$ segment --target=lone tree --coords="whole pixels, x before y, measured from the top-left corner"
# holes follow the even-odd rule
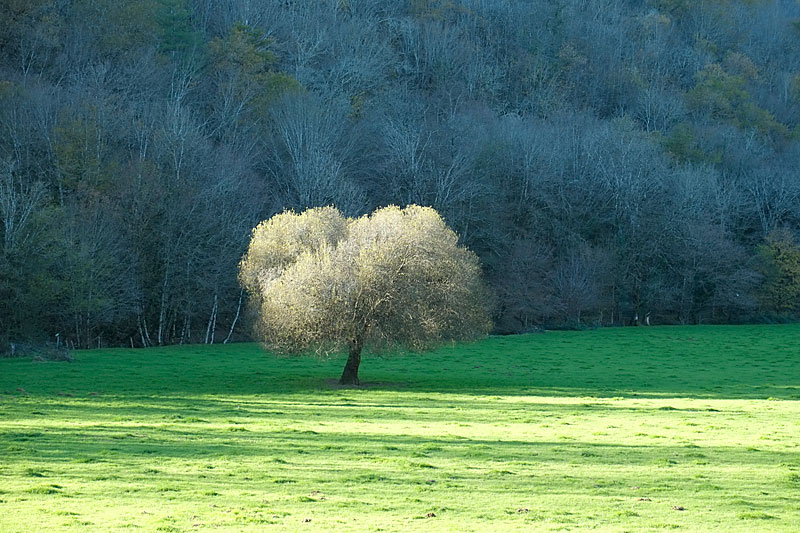
[[[339,384],[359,384],[358,371],[363,347],[378,351],[389,349],[423,350],[449,340],[466,340],[485,335],[490,327],[486,290],[476,254],[458,245],[458,239],[434,209],[412,205],[402,209],[392,205],[356,219],[346,218],[334,207],[314,208],[299,214],[287,211],[259,224],[254,230],[248,250],[240,264],[240,280],[259,308],[256,332],[268,348],[284,353],[314,352],[324,354],[348,349],[349,355]]]

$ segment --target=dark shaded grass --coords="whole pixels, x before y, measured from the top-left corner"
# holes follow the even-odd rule
[[[360,374],[367,388],[440,392],[486,393],[561,396],[665,396],[703,398],[761,398],[800,399],[799,355],[800,351],[800,326],[793,325],[618,328],[573,332],[554,331],[520,336],[494,337],[476,344],[441,348],[428,354],[385,357],[366,355]],[[206,346],[171,347],[142,350],[95,350],[76,353],[76,364],[38,363],[34,372],[28,360],[1,361],[0,395],[16,395],[19,387],[32,394],[110,395],[130,399],[169,395],[213,395],[292,394],[312,389],[337,390],[330,380],[339,374],[344,363],[343,356],[323,360],[274,356],[263,353],[255,344],[215,346],[211,357]]]

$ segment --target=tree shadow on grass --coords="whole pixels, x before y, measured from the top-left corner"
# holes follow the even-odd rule
[[[14,466],[84,464],[133,462],[146,466],[151,458],[162,459],[213,460],[223,457],[227,459],[238,458],[263,462],[266,469],[273,463],[287,469],[301,467],[326,469],[325,462],[329,462],[333,468],[352,469],[357,457],[368,463],[374,458],[399,460],[389,463],[404,468],[437,470],[453,463],[479,466],[484,469],[499,468],[506,464],[516,474],[525,473],[519,469],[526,466],[544,468],[551,464],[588,464],[614,467],[647,467],[667,469],[688,465],[734,466],[743,469],[754,467],[785,468],[787,474],[800,468],[800,460],[794,451],[714,445],[705,446],[665,444],[617,444],[572,440],[568,441],[468,438],[449,436],[381,435],[344,432],[317,432],[310,430],[249,431],[239,434],[229,434],[226,430],[204,431],[202,441],[196,441],[197,431],[169,429],[134,431],[107,426],[79,430],[63,428],[51,430],[48,434],[28,431],[9,431],[2,434],[2,443],[19,445],[6,454],[5,466],[13,470]],[[26,453],[26,445],[36,448],[33,455]],[[317,461],[306,459],[316,455]]]
[[[35,427],[41,425],[48,427],[53,419],[92,427],[119,428],[160,425],[248,424],[267,421],[271,424],[320,423],[344,423],[357,418],[385,424],[431,422],[450,422],[458,419],[460,411],[468,411],[470,423],[494,423],[500,416],[516,423],[537,422],[583,416],[671,416],[677,421],[749,415],[740,404],[696,403],[687,405],[683,399],[675,397],[672,405],[664,402],[635,404],[622,398],[605,399],[600,397],[578,396],[563,402],[554,394],[538,396],[504,395],[495,389],[489,390],[493,394],[426,392],[395,394],[392,390],[368,391],[343,390],[344,394],[314,394],[314,389],[302,389],[305,394],[255,394],[235,396],[183,396],[175,394],[144,396],[119,394],[100,397],[63,399],[59,397],[29,395],[23,398],[12,398],[6,401],[7,411],[0,411],[0,423],[6,414],[13,421]]]
[[[593,421],[611,438],[621,420],[635,425],[655,421],[668,426],[691,427],[690,434],[720,429],[732,421],[758,420],[743,404],[685,402],[677,398],[672,406],[665,402],[638,402],[586,398],[568,402],[515,396],[388,394],[379,395],[349,391],[349,395],[312,396],[256,395],[232,397],[194,396],[132,396],[122,395],[88,399],[39,398],[31,396],[7,404],[6,417],[0,417],[0,444],[21,445],[20,452],[35,450],[37,455],[55,454],[67,459],[72,453],[105,450],[124,450],[133,454],[172,454],[255,453],[256,448],[275,449],[274,443],[284,443],[290,448],[323,442],[362,447],[366,445],[393,442],[439,444],[458,447],[488,444],[515,447],[551,445],[562,449],[594,447],[620,449],[618,445],[579,443],[571,435],[567,442],[553,443],[514,441],[499,435],[496,440],[481,440],[453,435],[438,438],[414,437],[402,434],[410,428],[436,423],[443,431],[460,434],[459,426],[490,425],[498,422],[543,428],[555,435],[560,433],[560,422]],[[348,433],[335,429],[356,422],[362,433]],[[655,444],[629,447],[633,449],[660,449],[666,447]],[[649,428],[656,439],[659,429]],[[373,426],[377,434],[366,433]]]

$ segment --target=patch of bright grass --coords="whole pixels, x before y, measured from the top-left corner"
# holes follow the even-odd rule
[[[740,531],[797,531],[800,516],[800,325],[777,326],[628,328],[491,338],[476,344],[443,348],[430,354],[363,358],[361,389],[335,386],[344,359],[280,358],[265,353],[256,345],[198,346],[77,352],[74,363],[37,363],[26,360],[0,360],[0,531],[104,531],[138,528],[148,531],[223,530],[227,531],[302,530],[548,531],[597,528],[612,531],[713,530]]]

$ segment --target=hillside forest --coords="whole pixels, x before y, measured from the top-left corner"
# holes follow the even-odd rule
[[[792,0],[195,0],[0,0],[0,353],[13,342],[56,339],[72,347],[224,342],[249,338],[247,301],[237,279],[237,266],[257,223],[287,209],[334,205],[349,217],[383,206],[416,204],[434,207],[479,259],[492,292],[496,333],[522,332],[541,327],[582,327],[599,325],[758,322],[796,319],[800,310],[800,3]]]

